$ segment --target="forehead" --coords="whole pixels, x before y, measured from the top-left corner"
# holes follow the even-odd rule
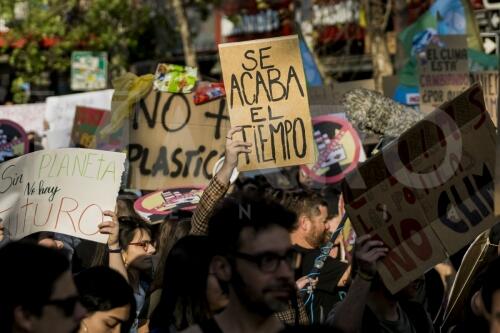
[[[151,238],[149,231],[146,230],[141,228],[137,228],[134,232],[134,236],[132,242],[144,241],[149,240],[150,242]]]
[[[291,243],[290,236],[287,230],[282,227],[276,225],[265,229],[260,230],[257,232],[252,228],[248,227],[243,229],[240,235],[239,250],[250,253],[269,252],[284,252],[291,248]]]

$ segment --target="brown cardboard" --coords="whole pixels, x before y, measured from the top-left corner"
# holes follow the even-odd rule
[[[498,71],[485,71],[479,72],[471,73],[471,82],[475,83],[478,82],[482,85],[485,101],[486,108],[491,118],[492,118],[493,124],[497,125],[497,107],[499,90],[500,74]]]
[[[225,146],[225,137],[229,127],[229,123],[224,99],[220,99],[201,105],[195,105],[193,101],[194,93],[186,94],[174,94],[152,90],[145,98],[135,105],[134,114],[131,120],[130,139],[128,154],[130,165],[129,183],[131,188],[146,190],[156,190],[171,187],[207,185],[211,177],[214,165],[224,152]]]
[[[389,254],[379,265],[378,270],[389,290],[394,293],[438,263],[472,241],[478,234],[495,224],[493,209],[493,172],[495,164],[494,155],[494,126],[485,109],[481,86],[474,85],[453,100],[446,103],[410,129],[376,155],[360,166],[357,171],[347,176],[342,185],[348,214],[358,235],[369,233],[382,240],[390,250]],[[364,182],[365,186],[354,186]]]
[[[467,48],[466,36],[456,35],[450,35],[448,36],[440,36],[429,45],[423,54],[417,55],[417,60],[419,68],[420,86],[420,107],[422,112],[429,113],[443,103],[452,99],[467,88],[470,84],[468,67]]]
[[[282,37],[218,45],[231,122],[231,126],[243,126],[243,131],[235,134],[234,139],[247,141],[253,144],[251,153],[240,155],[238,170],[243,171],[280,167],[312,163],[315,157],[312,126],[305,79],[297,36]]]

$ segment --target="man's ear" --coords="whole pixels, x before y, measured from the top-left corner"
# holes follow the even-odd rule
[[[216,277],[220,280],[225,282],[229,282],[231,279],[231,268],[230,264],[226,258],[222,256],[218,255],[214,256],[209,267],[210,273],[215,274]]]
[[[18,306],[14,308],[13,315],[13,328],[17,326],[18,327],[22,329],[22,331],[28,332],[32,332],[33,330],[33,323],[34,315],[21,307],[23,306]]]
[[[308,217],[304,214],[301,214],[298,219],[298,225],[299,229],[306,232],[309,231],[310,227],[310,221]]]

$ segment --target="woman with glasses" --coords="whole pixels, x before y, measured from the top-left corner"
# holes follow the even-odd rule
[[[133,289],[136,303],[136,318],[130,332],[135,333],[140,325],[139,321],[139,317],[146,301],[146,294],[149,289],[153,274],[153,265],[152,256],[155,254],[156,250],[152,242],[152,233],[149,226],[146,222],[139,218],[131,216],[123,216],[118,218],[113,212],[107,211],[103,213],[112,219],[108,221],[99,224],[100,232],[104,234],[109,234],[107,245],[109,254],[109,266],[118,271],[125,277]]]

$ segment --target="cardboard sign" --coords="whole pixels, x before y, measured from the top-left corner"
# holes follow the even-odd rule
[[[429,113],[443,103],[452,99],[465,90],[470,84],[468,66],[468,60],[466,36],[456,35],[458,36],[435,36],[434,39],[418,59],[420,79],[420,108],[423,113]]]
[[[49,124],[50,128],[47,133],[49,149],[69,147],[72,128],[73,126],[76,109],[77,106],[84,106],[110,110],[113,90],[106,90],[68,95],[48,97],[46,100],[46,109],[45,118]]]
[[[207,185],[212,176],[213,167],[225,150],[225,136],[229,128],[229,122],[224,98],[200,105],[195,105],[193,99],[194,93],[186,94],[175,94],[152,91],[145,98],[136,104],[130,130],[130,142],[128,152],[128,158],[130,162],[130,188],[146,190],[157,190],[162,188],[201,185]]]
[[[388,289],[395,293],[429,269],[469,243],[480,233],[495,224],[493,198],[493,174],[495,166],[495,145],[494,126],[485,109],[483,95],[479,85],[474,85],[452,101],[448,102],[404,133],[398,140],[394,141],[348,176],[342,184],[348,214],[358,235],[371,234],[373,238],[383,241],[390,251],[377,267]]]
[[[27,136],[23,128],[18,124],[10,120],[0,119],[0,162],[2,162],[25,154],[29,152],[29,141]]]
[[[71,90],[93,90],[104,89],[107,87],[108,65],[107,52],[77,51],[73,51],[71,57]]]
[[[235,135],[235,139],[251,142],[253,144],[251,153],[240,155],[238,170],[244,171],[305,164],[314,162],[314,146],[305,77],[301,60],[297,36],[283,37],[218,45],[232,126],[241,126],[243,130]]]
[[[96,132],[99,126],[102,126],[105,121],[109,121],[110,115],[109,110],[104,110],[86,107],[76,107],[74,123],[71,136],[72,142],[76,147],[87,148],[96,148]]]
[[[0,119],[7,119],[22,125],[23,129],[27,132],[33,131],[39,134],[42,134],[44,130],[44,115],[46,107],[46,103],[36,103],[32,104],[28,104],[8,105],[0,106]]]
[[[177,210],[184,210],[191,211],[195,209],[203,193],[203,187],[182,187],[180,188],[168,189],[151,193],[136,200],[134,206],[135,211],[143,217],[152,223],[162,222],[166,216],[171,214]]]
[[[322,184],[332,184],[340,182],[346,175],[357,167],[359,162],[365,159],[361,141],[356,131],[351,125],[348,120],[344,118],[340,115],[331,115],[321,116],[313,118],[314,136],[317,149],[318,157],[313,164],[301,166],[302,170],[315,181]]]
[[[44,150],[32,153],[0,164],[0,216],[4,221],[6,229],[11,239],[16,240],[37,232],[46,231],[61,233],[103,243],[107,242],[107,235],[100,235],[97,225],[103,222],[104,217],[102,212],[106,210],[114,210],[121,179],[124,168],[125,154],[86,149],[78,149]]]
[[[499,88],[500,76],[499,72],[495,71],[486,71],[484,72],[471,73],[471,81],[481,83],[485,100],[485,105],[488,112],[492,120],[495,125],[497,124],[497,111]]]

